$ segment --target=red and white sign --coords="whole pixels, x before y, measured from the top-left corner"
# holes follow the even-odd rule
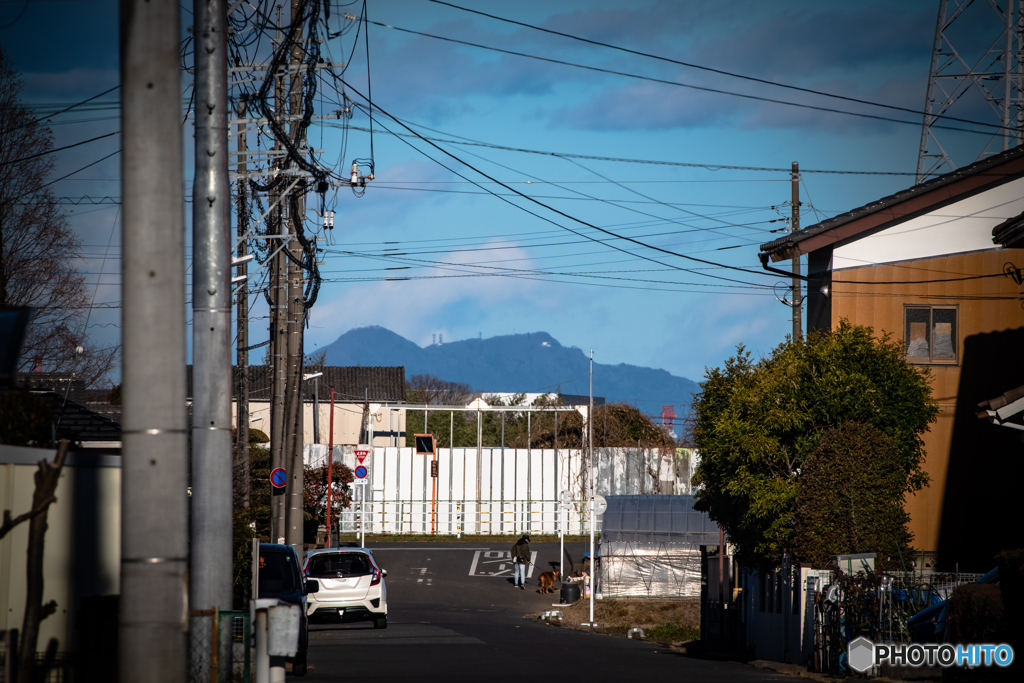
[[[354,451],[356,458],[361,465],[363,463],[370,453],[369,449],[358,449]]]

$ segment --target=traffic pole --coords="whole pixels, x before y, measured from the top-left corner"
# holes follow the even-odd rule
[[[327,547],[332,547],[331,538],[332,496],[333,449],[334,413],[335,389],[331,387],[330,401],[329,434],[328,468],[327,479],[327,509],[326,514],[327,536]]]

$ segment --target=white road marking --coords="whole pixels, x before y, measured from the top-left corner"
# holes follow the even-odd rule
[[[512,576],[513,570],[510,551],[490,550],[475,552],[473,561],[468,576],[494,577],[505,577]],[[532,578],[534,568],[537,560],[538,552],[532,551],[530,564],[527,571],[527,578]],[[483,565],[487,566],[485,570]]]

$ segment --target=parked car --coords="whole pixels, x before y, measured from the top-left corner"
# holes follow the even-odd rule
[[[346,547],[311,550],[307,552],[303,572],[307,580],[317,580],[319,584],[319,593],[310,596],[306,606],[307,613],[312,620],[331,620],[344,623],[353,622],[373,622],[374,628],[383,629],[387,627],[387,592],[384,578],[388,573],[379,567],[371,551],[367,548]]]
[[[301,676],[307,674],[308,631],[307,604],[308,597],[317,593],[320,588],[317,580],[307,580],[301,573],[298,555],[291,545],[260,544],[259,551],[258,598],[276,598],[288,603],[301,606],[302,615],[300,625],[299,645],[296,655],[288,660],[292,665],[292,675]]]

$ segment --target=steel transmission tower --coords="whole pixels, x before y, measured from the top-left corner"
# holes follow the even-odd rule
[[[937,173],[955,170],[958,166],[952,159],[949,134],[934,127],[961,100],[968,104],[979,95],[984,103],[984,110],[992,115],[986,122],[1000,127],[987,139],[972,162],[1024,143],[1024,94],[1021,89],[1024,78],[1024,54],[1021,49],[1024,32],[1024,0],[987,0],[981,3],[970,0],[940,0],[928,82],[916,177],[918,184]],[[955,29],[968,22],[979,22],[993,30],[981,32],[994,37],[984,47],[980,57],[967,56],[970,49],[977,56],[976,45],[971,45],[966,30],[959,38]],[[938,138],[945,135],[945,144]]]

